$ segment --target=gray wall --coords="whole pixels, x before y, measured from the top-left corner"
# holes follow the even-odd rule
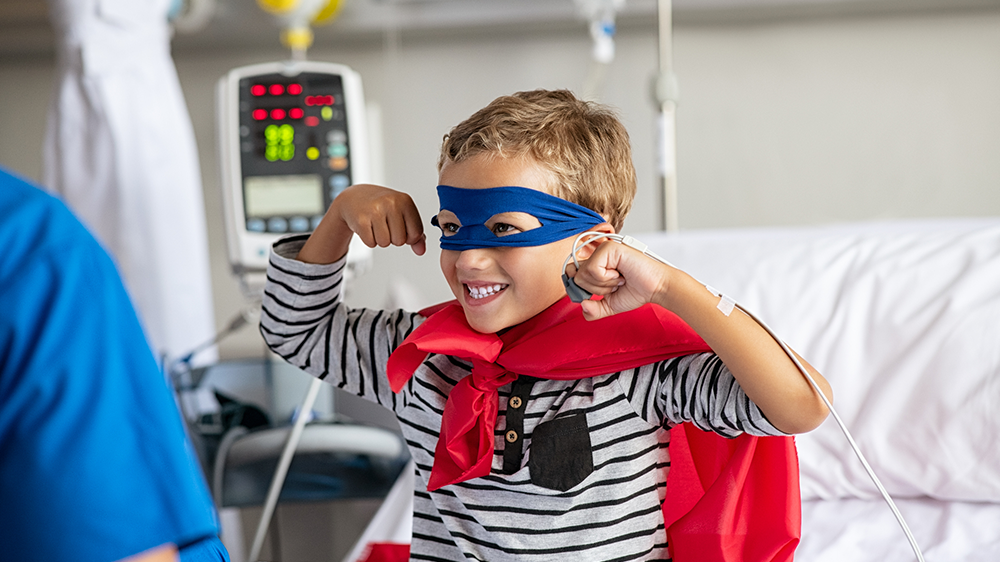
[[[680,23],[675,32],[675,61],[682,91],[677,121],[681,228],[792,225],[914,217],[1000,215],[1000,9],[982,11],[859,17],[808,18],[738,23]],[[412,194],[426,219],[435,211],[436,157],[439,141],[448,128],[500,94],[539,87],[581,89],[588,69],[590,41],[581,23],[580,31],[456,33],[334,47],[317,44],[309,58],[345,63],[363,74],[367,97],[382,109],[386,184]],[[216,317],[220,326],[241,306],[239,291],[226,266],[215,153],[214,82],[231,67],[283,58],[286,53],[275,50],[180,52],[174,55],[197,135],[202,162],[215,289]],[[632,24],[619,30],[617,59],[608,74],[602,100],[618,108],[631,136],[641,191],[625,229],[633,233],[657,229],[654,156],[655,115],[648,85],[656,66],[656,34],[652,26]],[[37,179],[41,169],[40,148],[53,65],[47,57],[0,61],[0,163]],[[376,251],[374,268],[353,288],[352,304],[381,307],[390,284],[406,279],[417,291],[420,305],[451,297],[438,271],[436,250],[419,259],[403,248]],[[221,345],[223,358],[261,354],[263,348],[254,330],[247,330]]]

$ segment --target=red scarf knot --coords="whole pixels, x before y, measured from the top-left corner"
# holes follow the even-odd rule
[[[428,487],[431,491],[442,486],[489,474],[492,462],[498,405],[497,389],[515,380],[519,374],[559,380],[574,380],[611,373],[682,355],[710,350],[698,335],[676,316],[660,307],[648,305],[632,311],[591,322],[584,319],[580,305],[563,298],[536,316],[500,334],[482,334],[468,326],[463,309],[456,301],[427,310],[429,317],[401,343],[388,360],[388,374],[391,386],[398,393],[429,353],[445,354],[472,361],[472,374],[460,380],[450,393],[445,406],[442,425]]]

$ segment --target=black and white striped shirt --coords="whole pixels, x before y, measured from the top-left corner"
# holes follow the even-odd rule
[[[447,396],[458,380],[470,374],[471,364],[454,357],[431,354],[398,395],[391,392],[384,368],[389,355],[424,318],[412,312],[347,308],[339,299],[344,261],[321,266],[295,261],[302,237],[277,242],[272,254],[260,328],[269,346],[290,362],[335,385],[395,411],[416,466],[411,560],[547,561],[573,559],[581,561],[670,560],[661,506],[665,493],[670,427],[685,420],[731,438],[743,432],[759,435],[781,435],[746,396],[718,357],[709,353],[676,358],[635,369],[573,381],[521,378],[500,389],[492,474],[429,492],[426,488]]]

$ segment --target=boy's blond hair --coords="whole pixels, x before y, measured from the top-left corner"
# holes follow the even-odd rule
[[[530,156],[555,176],[557,182],[551,189],[551,194],[591,209],[602,215],[619,232],[632,205],[636,190],[635,170],[632,162],[628,133],[614,112],[605,106],[580,100],[567,90],[533,90],[500,97],[456,126],[444,137],[438,167],[439,171],[447,162],[459,162],[483,152],[506,158]]]

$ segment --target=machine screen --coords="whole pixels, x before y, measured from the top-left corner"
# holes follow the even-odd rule
[[[333,199],[353,182],[343,84],[340,75],[304,72],[294,76],[276,74],[252,76],[240,80],[240,143],[246,231],[276,233],[308,231],[314,229]]]
[[[322,186],[322,177],[315,175],[275,176],[260,176],[246,178],[244,187],[246,215],[248,220],[253,218],[265,220],[277,216],[296,216],[311,217],[325,213]]]

